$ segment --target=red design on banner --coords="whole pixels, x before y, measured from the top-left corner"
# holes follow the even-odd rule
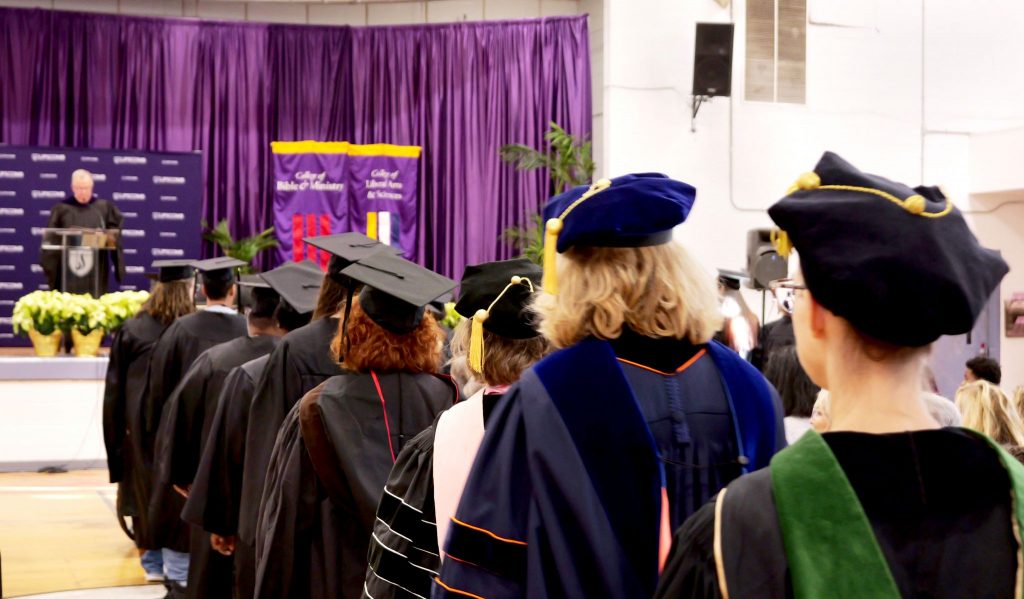
[[[319,214],[320,230],[320,235],[331,235],[331,228],[330,215],[325,213]],[[320,264],[323,269],[326,270],[328,265],[329,257],[328,252],[320,252]]]
[[[306,236],[313,237],[317,235],[316,228],[316,216],[313,214],[306,214]],[[310,247],[307,252],[307,258],[315,262],[319,261],[317,255],[324,252],[318,252],[315,248]]]
[[[303,227],[303,215],[297,213],[292,216],[293,252],[293,260],[296,262],[301,262],[304,258]]]

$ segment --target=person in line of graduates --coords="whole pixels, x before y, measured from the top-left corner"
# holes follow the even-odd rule
[[[250,298],[246,311],[248,334],[215,346],[204,352],[195,360],[166,403],[157,436],[154,470],[158,492],[153,497],[157,502],[172,497],[175,505],[179,503],[176,493],[186,496],[195,476],[220,394],[228,374],[236,367],[261,356],[269,354],[285,331],[278,318],[282,313],[280,295],[257,274],[242,278],[238,285],[245,287]],[[231,592],[232,584],[231,561],[213,552],[207,535],[200,529],[193,527],[190,540],[190,561],[187,594],[189,598],[220,597]],[[320,269],[310,261],[304,264],[285,264],[275,271],[311,270],[319,275]]]
[[[409,442],[399,455],[381,495],[368,554],[368,565],[363,596],[378,599],[416,595],[428,597],[441,563],[441,546],[484,432],[487,418],[500,398],[525,370],[547,353],[550,346],[534,327],[529,305],[541,282],[541,269],[526,258],[468,266],[461,280],[459,298],[454,310],[465,318],[455,327],[451,350],[454,359],[469,362],[473,379],[481,388],[467,400],[442,413],[436,422]]]
[[[201,458],[182,515],[183,519],[193,525],[191,558],[194,566],[197,554],[214,549],[221,558],[210,556],[210,562],[222,568],[228,580],[215,590],[207,586],[204,591],[209,596],[224,597],[235,596],[232,589],[238,588],[239,568],[234,568],[239,501],[244,453],[245,430],[256,381],[269,359],[269,352],[234,368],[226,377],[208,428]],[[342,295],[334,294],[334,288],[323,284],[324,276],[319,267],[310,262],[289,263],[259,276],[281,297],[274,316],[281,329],[290,332],[308,324],[318,305],[318,289],[324,289],[321,299],[336,307]],[[189,590],[191,595],[194,584],[190,579]],[[206,544],[202,549],[198,543]]]
[[[202,290],[207,300],[205,309],[177,319],[163,334],[154,346],[149,362],[147,377],[147,391],[144,404],[145,442],[154,444],[165,404],[194,361],[205,351],[218,344],[247,335],[247,322],[233,307],[237,292],[235,269],[244,262],[228,257],[198,261],[193,264],[201,273]],[[172,593],[183,593],[188,574],[189,527],[179,518],[185,499],[176,493],[164,494],[165,489],[152,477],[152,495],[148,507],[152,534],[155,542],[162,550],[166,575],[165,584]]]
[[[337,361],[331,357],[331,345],[348,304],[347,300],[358,290],[359,283],[341,273],[346,267],[377,252],[396,253],[394,249],[359,233],[344,234],[307,238],[303,242],[331,253],[321,297],[341,298],[321,318],[315,317],[310,324],[286,335],[271,354],[252,399],[246,431],[245,449],[235,565],[239,572],[240,591],[244,597],[251,596],[251,588],[246,585],[254,579],[255,534],[261,499],[271,454],[281,425],[292,406],[309,391],[327,379],[342,373]]]
[[[153,447],[144,441],[143,402],[146,392],[146,373],[153,346],[167,328],[178,318],[194,312],[194,270],[191,259],[155,261],[152,266],[157,270],[149,298],[136,315],[126,321],[113,337],[104,393],[104,434],[110,482],[118,484],[117,499],[117,514],[125,531],[129,532],[141,554],[141,561],[147,582],[164,581],[163,561],[159,546],[153,543],[148,520],[148,510],[152,480]],[[131,528],[126,525],[125,518],[132,518]]]
[[[999,387],[984,379],[979,379],[972,382],[965,383],[956,391],[955,404],[962,416],[962,426],[982,433],[1001,445],[1008,446],[1024,446],[1024,425],[1015,405]]]
[[[433,590],[434,597],[638,597],[653,594],[674,527],[740,474],[760,468],[785,444],[781,405],[776,394],[759,372],[724,345],[710,340],[721,323],[714,282],[673,237],[673,229],[687,218],[696,196],[694,187],[658,174],[637,174],[579,187],[552,199],[543,209],[547,221],[543,291],[536,300],[540,332],[559,349],[524,373],[495,408],[448,534],[441,573]]]
[[[365,285],[331,344],[346,373],[331,378],[305,395],[291,410],[281,428],[270,461],[257,530],[256,599],[356,597],[362,592],[377,503],[390,471],[405,444],[433,422],[437,415],[458,400],[458,389],[449,376],[439,374],[444,334],[432,315],[425,312],[424,305],[455,287],[454,282],[390,253],[380,252],[349,266],[342,273]]]
[[[1024,511],[1018,491],[1024,487],[1024,467],[990,438],[964,428],[938,428],[921,395],[921,376],[931,343],[943,335],[966,334],[1009,268],[996,252],[981,247],[956,207],[935,188],[912,188],[859,170],[833,153],[825,153],[812,173],[803,174],[787,195],[768,210],[800,256],[801,272],[787,285],[796,290],[793,320],[798,355],[811,380],[830,391],[831,429],[826,435],[810,432],[773,459],[770,467],[733,482],[680,529],[656,597],[733,597],[786,598],[1012,597],[1021,591],[1019,530]]]

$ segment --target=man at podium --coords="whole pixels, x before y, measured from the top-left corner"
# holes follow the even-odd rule
[[[49,232],[44,236],[41,263],[51,289],[77,293],[91,293],[97,296],[107,292],[110,267],[112,262],[117,282],[122,281],[124,274],[124,264],[120,234],[123,223],[123,216],[117,207],[110,201],[96,197],[93,193],[94,183],[90,172],[80,168],[71,174],[71,196],[54,206],[51,211],[48,229],[88,229],[105,231],[99,238],[85,233],[80,237],[75,236],[66,240],[56,238],[62,237]],[[83,249],[58,249],[59,245],[76,246],[91,246]]]

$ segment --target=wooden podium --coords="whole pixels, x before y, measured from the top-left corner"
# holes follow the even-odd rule
[[[42,233],[42,243],[41,248],[44,252],[60,252],[60,273],[58,279],[60,290],[71,293],[87,293],[97,298],[107,292],[101,283],[104,279],[101,275],[101,269],[108,268],[107,256],[101,252],[116,251],[119,231],[114,229],[67,228],[43,228]]]

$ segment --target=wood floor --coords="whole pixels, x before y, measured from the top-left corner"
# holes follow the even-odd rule
[[[57,474],[15,473],[0,474],[0,557],[2,561],[3,596],[8,597],[54,591],[145,584],[136,548],[120,529],[115,516],[115,486],[107,484],[107,470],[88,470]]]

